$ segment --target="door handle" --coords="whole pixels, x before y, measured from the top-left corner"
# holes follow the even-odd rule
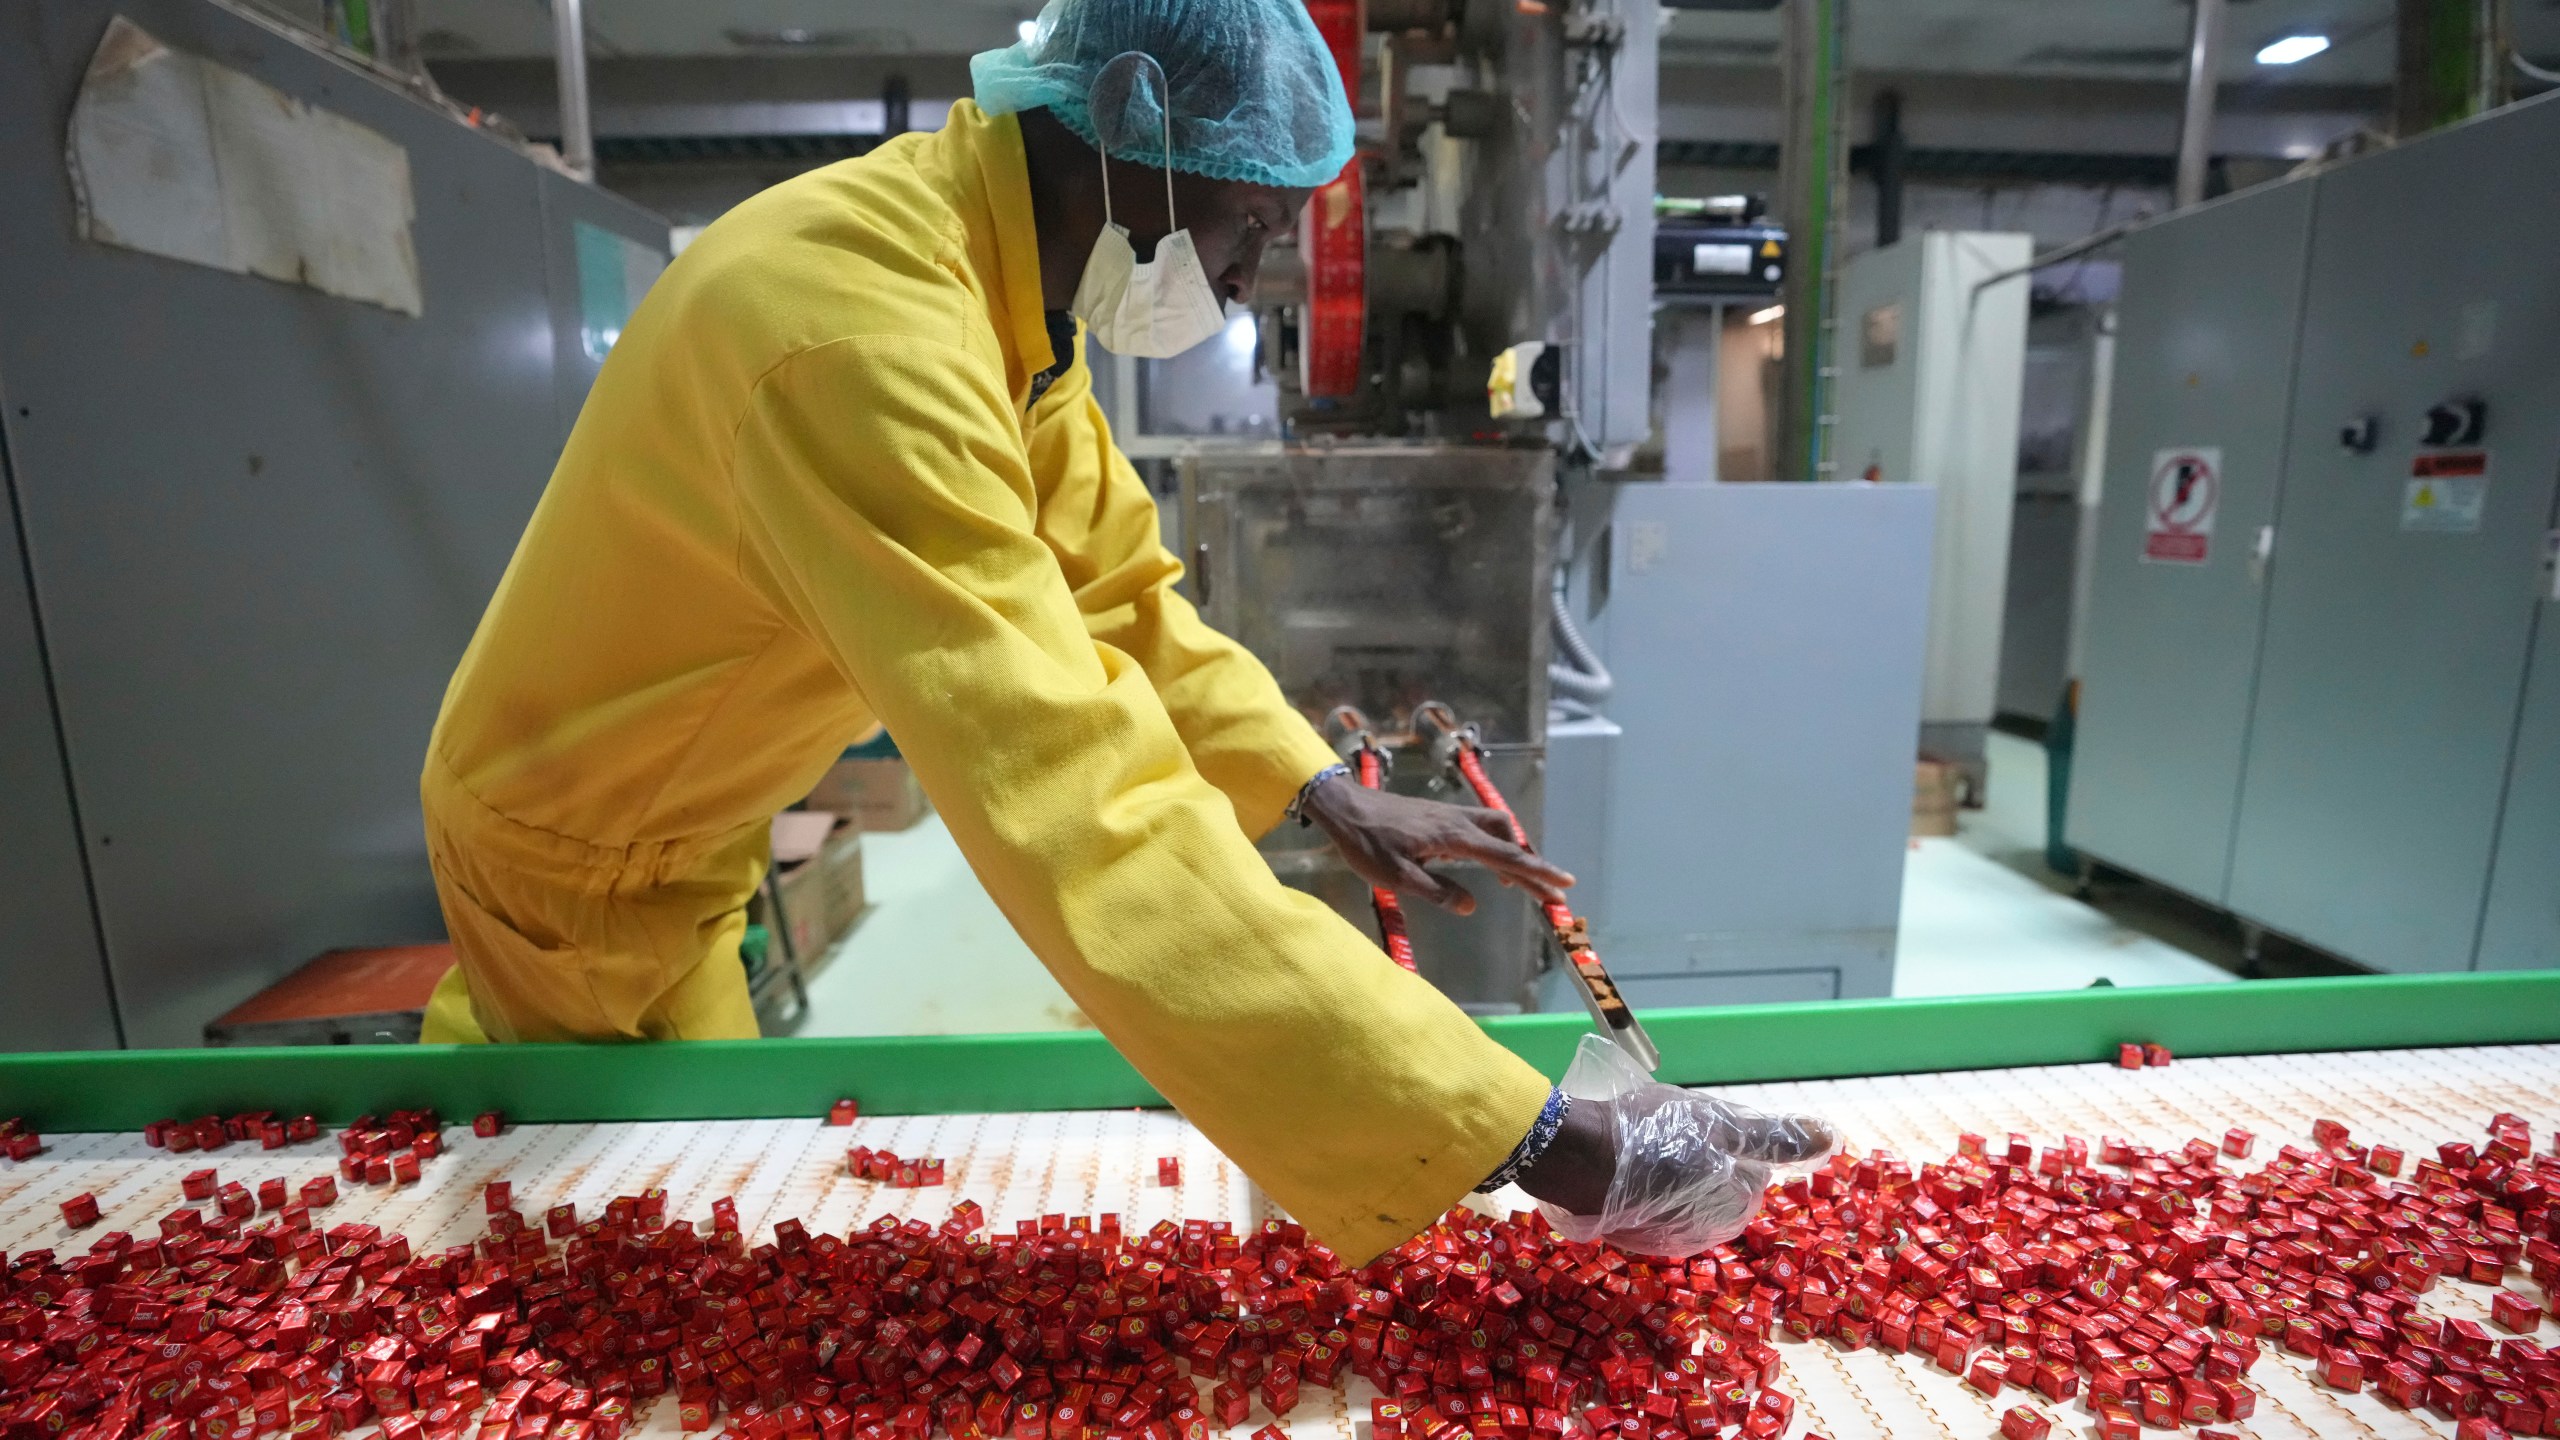
[[[2271,524],[2258,526],[2250,551],[2248,567],[2251,583],[2261,585],[2265,583],[2271,563],[2275,538],[2275,527]]]
[[[1196,596],[1196,603],[1204,607],[1209,603],[1211,591],[1210,546],[1203,540],[1194,544],[1191,572]]]

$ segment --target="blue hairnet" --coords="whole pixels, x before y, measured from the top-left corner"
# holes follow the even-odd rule
[[[990,115],[1045,107],[1081,139],[1117,159],[1156,165],[1166,164],[1166,112],[1171,111],[1171,166],[1209,177],[1304,189],[1333,181],[1353,153],[1353,121],[1341,76],[1302,0],[1048,0],[1028,40],[971,58],[975,100]]]

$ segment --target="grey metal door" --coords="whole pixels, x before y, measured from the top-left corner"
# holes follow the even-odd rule
[[[2067,826],[2069,843],[2103,860],[2208,900],[2223,900],[2264,606],[2251,552],[2259,530],[2274,519],[2285,458],[2284,432],[2311,219],[2313,184],[2294,181],[2217,203],[2129,236]],[[2163,451],[2219,451],[2209,530],[2196,546],[2191,501],[2183,531],[2154,515],[2154,474]]]
[[[2551,237],[2560,231],[2560,188],[2548,183],[2560,151],[2560,106],[2541,101],[2449,130],[2323,176],[2266,633],[2229,894],[2232,910],[2388,971],[2456,971],[2472,964],[2536,609],[2535,590],[2560,454],[2560,267],[2552,263]],[[2420,490],[2412,474],[2430,406],[2470,399],[2485,404],[2486,494]],[[2340,445],[2341,427],[2374,415],[2380,443],[2362,455]]]
[[[1644,987],[1664,1003],[1715,1004],[1889,994],[1907,845],[1913,736],[1919,723],[1937,490],[1921,486],[1626,484],[1616,499],[1604,646],[1617,683],[1606,710],[1620,727],[1606,833],[1607,909],[1590,911],[1601,953],[1632,997],[1646,978],[1716,976],[1712,983]]]
[[[28,589],[8,472],[5,439],[9,419],[0,416],[0,978],[0,1050],[114,1049],[120,1042],[103,960],[87,896],[82,851],[38,636],[36,612]]]
[[[2560,591],[2546,589],[2536,627],[2533,657],[2515,745],[2475,968],[2485,970],[2560,967]]]

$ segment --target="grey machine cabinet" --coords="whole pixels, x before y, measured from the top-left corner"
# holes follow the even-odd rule
[[[2549,236],[2560,229],[2560,189],[2534,182],[2560,163],[2560,103],[2522,104],[2326,173],[2153,228],[2129,254],[2124,326],[2154,326],[2137,302],[2161,303],[2225,351],[2256,350],[2264,363],[2245,406],[2190,435],[2160,425],[2163,343],[2124,344],[2071,820],[2073,842],[2098,856],[2224,904],[2243,919],[2387,971],[2560,964],[2560,787],[2549,549],[2560,470],[2560,270],[2550,263]],[[2231,483],[2208,567],[2138,566],[2150,438],[2224,446]],[[2255,211],[2270,245],[2309,197],[2309,259],[2298,283],[2298,335],[2267,357],[2276,302],[2232,277],[2169,296],[2173,247]],[[2413,480],[2432,406],[2481,405],[2488,480],[2476,520],[2447,524],[2416,509]],[[2273,438],[2283,446],[2263,588],[2249,584],[2248,513],[2228,508],[2261,480],[2238,455]],[[2247,246],[2221,246],[2226,267],[2260,264]],[[2181,628],[2202,641],[2182,655],[2167,638]],[[2369,448],[2341,440],[2371,420]]]
[[[205,1020],[322,949],[440,935],[417,813],[417,773],[442,689],[513,548],[595,369],[578,336],[576,221],[664,254],[664,225],[255,18],[206,0],[21,0],[0,10],[0,418],[17,527],[0,582],[0,853],[12,866],[0,952],[7,1013],[45,1018],[42,1034],[0,1020],[0,1045],[116,1044],[167,1046],[198,1043]],[[425,313],[414,318],[291,286],[93,244],[76,237],[64,132],[79,80],[111,16],[120,12],[158,37],[379,131],[409,152]],[[39,633],[46,669],[22,684]]]
[[[2474,968],[2488,970],[2548,967],[2560,962],[2560,612],[2547,601],[2535,634],[2535,649],[2517,730],[2513,764]],[[2560,601],[2560,584],[2548,596]]]
[[[1607,888],[1575,897],[1592,922],[1598,949],[1632,1004],[1686,1006],[1876,997],[1891,993],[1928,622],[1936,492],[1916,485],[1600,483],[1576,498],[1577,565],[1589,573],[1575,591],[1616,684],[1603,707],[1612,729],[1597,758],[1565,788],[1563,759],[1550,787],[1550,816],[1566,816],[1582,785],[1605,784],[1596,867]],[[1550,748],[1578,764],[1582,749],[1551,733]],[[1547,1009],[1575,1006],[1553,975]]]
[[[0,1050],[114,1048],[121,1038],[87,893],[79,830],[63,765],[60,737],[13,505],[0,508],[0,651],[0,786],[0,912],[0,974],[5,974],[8,1003],[0,1006]]]
[[[2068,818],[2073,845],[2163,884],[2218,903],[2224,900],[2258,652],[2263,593],[2252,550],[2261,528],[2273,526],[2285,456],[2284,410],[2299,322],[2314,186],[2298,180],[2218,202],[2127,237],[2104,485],[2093,559],[2083,682]],[[2202,564],[2157,563],[2144,559],[2150,472],[2158,451],[2205,445],[2222,450],[2219,514]]]

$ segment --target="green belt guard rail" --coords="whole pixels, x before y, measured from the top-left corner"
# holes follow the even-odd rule
[[[523,1123],[620,1122],[820,1116],[837,1097],[856,1097],[867,1115],[1161,1106],[1163,1100],[1097,1033],[692,1042],[628,1045],[288,1047],[0,1055],[0,1116],[22,1115],[41,1132],[136,1130],[153,1120],[266,1108],[342,1122],[364,1112],[431,1105],[452,1121],[494,1108]],[[2180,1057],[2560,1041],[2560,971],[2507,974],[2261,981],[2191,987],[2124,988],[1945,999],[1848,1001],[1649,1012],[1645,1020],[1663,1054],[1664,1080],[1707,1084],[2112,1061],[2122,1041],[2164,1044]],[[1560,1076],[1588,1022],[1582,1016],[1539,1015],[1486,1019],[1489,1034],[1550,1076]]]

